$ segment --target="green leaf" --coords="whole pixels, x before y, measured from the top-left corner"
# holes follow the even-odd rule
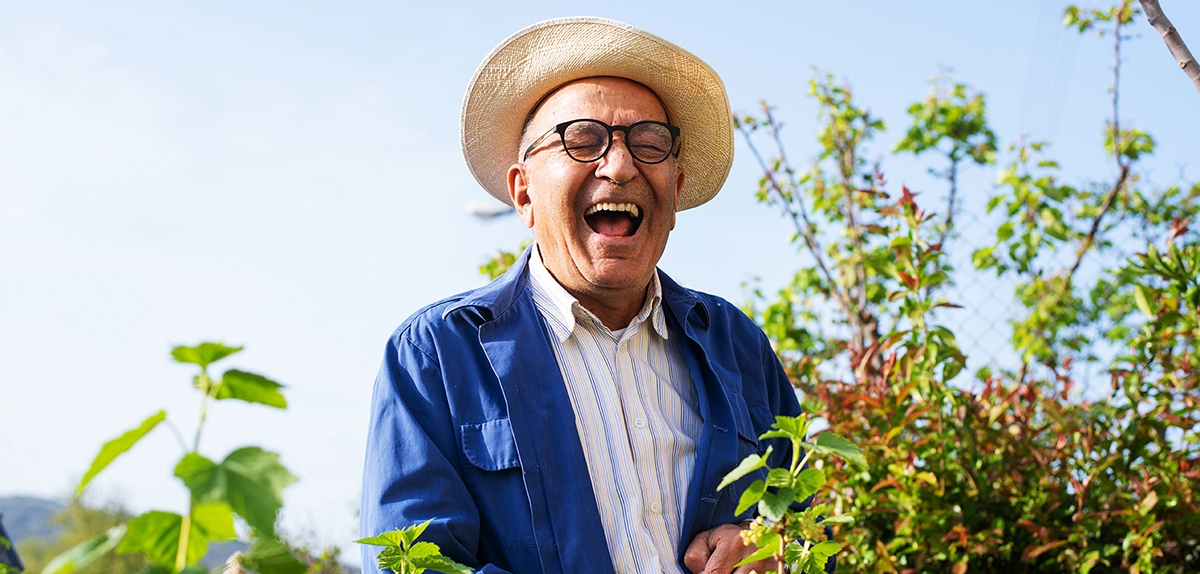
[[[354,542],[360,544],[376,546],[394,546],[398,547],[407,544],[401,530],[396,530],[375,536],[359,539]]]
[[[846,514],[841,515],[825,517],[821,520],[820,524],[824,525],[845,524],[851,524],[855,522],[854,516]]]
[[[228,455],[224,461],[218,465],[199,455],[193,454],[185,455],[176,468],[176,476],[180,477],[191,491],[194,499],[201,502],[224,501],[254,529],[270,537],[274,537],[274,525],[277,514],[282,505],[282,489],[298,480],[287,469],[278,462],[278,455],[255,447],[244,447]]]
[[[107,553],[118,545],[128,528],[123,524],[111,528],[104,533],[83,542],[69,549],[56,557],[42,570],[42,574],[69,574],[88,565]]]
[[[798,489],[796,493],[796,501],[801,502],[817,492],[826,483],[826,477],[822,470],[812,468],[808,468],[801,472],[797,479]]]
[[[785,513],[789,508],[795,497],[795,492],[789,488],[784,488],[775,493],[765,492],[760,501],[758,507],[759,514],[774,522],[780,521]]]
[[[183,517],[177,514],[160,511],[150,511],[131,520],[128,524],[128,531],[116,549],[117,553],[123,554],[132,553],[142,553],[151,563],[171,567],[175,564]],[[190,529],[186,557],[186,563],[195,563],[206,553],[209,541],[199,529]]]
[[[814,452],[824,454],[832,454],[842,458],[860,470],[866,470],[868,465],[866,459],[856,445],[844,438],[831,432],[824,432],[817,436],[815,445],[805,445]]]
[[[779,534],[773,531],[769,531],[761,537],[758,549],[735,565],[735,568],[742,566],[768,558],[777,554],[782,554],[782,539]]]
[[[1146,288],[1142,285],[1134,285],[1134,301],[1139,310],[1151,319],[1155,319],[1157,315],[1150,304],[1149,299],[1146,293]]]
[[[810,548],[811,560],[806,571],[812,574],[820,574],[825,571],[825,566],[829,559],[842,549],[838,543],[830,541],[825,541],[816,544]]]
[[[239,562],[244,566],[260,574],[304,574],[308,572],[308,567],[292,555],[284,545],[274,538],[259,536],[255,540],[250,552],[239,556]]]
[[[76,488],[76,496],[82,494],[91,480],[122,454],[131,448],[165,419],[167,415],[165,411],[160,410],[143,421],[138,427],[123,434],[117,438],[105,443]]]
[[[257,403],[281,409],[287,409],[287,401],[279,389],[283,388],[283,385],[256,374],[235,370],[228,370],[223,375],[215,397],[219,400],[228,399],[236,399],[251,403]]]
[[[765,467],[766,463],[766,458],[769,457],[773,447],[769,446],[766,451],[762,456],[755,454],[748,455],[737,467],[724,476],[718,487],[718,491],[722,489],[757,469]]]
[[[777,430],[767,432],[760,436],[760,440],[768,438],[784,438],[798,440],[804,440],[807,434],[807,430],[809,425],[806,416],[792,417],[784,415],[776,416],[776,420],[771,427]]]
[[[742,494],[738,505],[735,511],[735,515],[740,515],[750,508],[756,505],[762,498],[766,490],[766,484],[761,480],[755,480]]]
[[[416,542],[409,548],[408,555],[411,558],[418,558],[422,557],[440,555],[440,548],[437,544],[430,542]]]
[[[458,563],[446,557],[438,555],[438,556],[410,557],[413,565],[419,568],[449,574],[472,574],[473,569]]]
[[[193,532],[198,532],[210,541],[228,541],[237,539],[237,534],[234,528],[234,517],[231,507],[226,503],[217,501],[217,503],[195,504],[192,510],[192,526]]]
[[[244,347],[230,347],[220,343],[204,342],[194,347],[177,346],[172,349],[171,355],[177,362],[195,364],[204,367],[230,355],[241,351]]]

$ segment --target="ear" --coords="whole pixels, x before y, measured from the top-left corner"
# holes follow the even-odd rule
[[[685,173],[681,169],[677,169],[675,181],[674,198],[674,209],[671,214],[671,222],[670,229],[673,230],[675,225],[675,216],[679,209],[679,201],[685,177]]]
[[[516,210],[518,215],[527,228],[533,229],[534,223],[534,211],[529,191],[528,176],[524,164],[517,163],[510,166],[507,175],[507,180],[511,204]]]

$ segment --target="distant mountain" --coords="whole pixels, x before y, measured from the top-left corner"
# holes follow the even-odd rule
[[[14,544],[30,538],[56,539],[62,528],[52,522],[52,518],[59,512],[65,508],[65,504],[55,500],[24,496],[0,497],[0,518]],[[207,554],[200,561],[207,568],[212,569],[225,563],[226,559],[235,552],[247,552],[250,548],[241,541],[212,543]]]
[[[5,528],[15,543],[30,538],[42,538],[50,540],[56,539],[61,528],[52,522],[52,517],[65,507],[63,503],[55,500],[24,496],[12,496],[8,497],[0,497],[0,512]]]

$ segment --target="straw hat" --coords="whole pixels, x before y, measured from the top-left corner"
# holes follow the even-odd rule
[[[529,113],[547,93],[573,80],[597,76],[613,76],[633,80],[650,88],[664,102],[671,122],[681,128],[679,166],[686,174],[679,204],[681,210],[701,205],[716,195],[729,173],[733,156],[733,124],[726,91],[717,73],[700,59],[672,43],[628,24],[600,17],[572,17],[544,21],[525,28],[500,43],[483,61],[469,84],[462,107],[461,138],[465,160],[477,180],[493,196],[508,205],[507,170],[518,158],[522,128]]]

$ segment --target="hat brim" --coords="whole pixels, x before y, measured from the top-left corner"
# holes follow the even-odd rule
[[[466,163],[479,183],[496,199],[511,205],[507,182],[508,167],[517,162],[522,131],[529,111],[549,92],[573,80],[590,77],[609,76],[625,78],[647,86],[661,99],[673,124],[681,127],[679,167],[685,175],[679,202],[680,211],[706,203],[720,190],[731,168],[734,148],[732,115],[724,85],[714,70],[696,56],[661,38],[627,24],[599,17],[573,17],[543,21],[521,30],[499,44],[477,69],[464,98],[461,117],[461,142]]]

